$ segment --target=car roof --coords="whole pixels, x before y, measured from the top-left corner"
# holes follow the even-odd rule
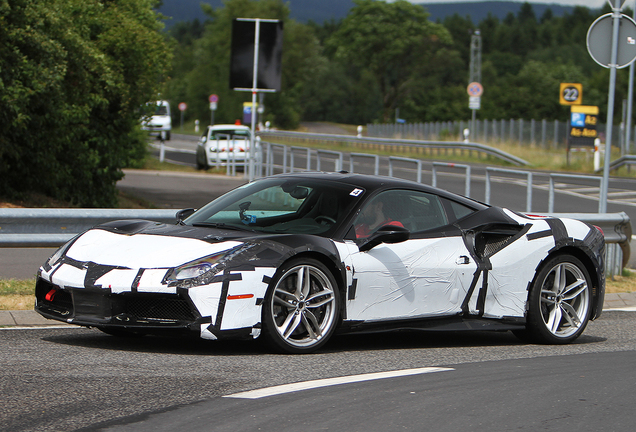
[[[399,188],[419,190],[425,192],[435,194],[474,207],[484,209],[488,207],[487,205],[466,197],[445,190],[408,180],[391,177],[351,173],[344,171],[338,172],[306,172],[279,174],[272,177],[283,178],[328,180],[364,188],[369,193],[376,191]]]
[[[209,126],[207,127],[213,130],[217,130],[221,129],[226,130],[226,129],[245,130],[249,130],[249,127],[244,125],[228,124],[216,124],[218,125]]]

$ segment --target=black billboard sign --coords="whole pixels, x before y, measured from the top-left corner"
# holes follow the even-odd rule
[[[259,44],[257,80],[256,87],[258,90],[281,91],[281,69],[283,34],[283,23],[279,21],[259,20]],[[230,80],[230,89],[252,91],[253,87],[254,54],[256,27],[256,19],[234,19],[232,29]]]

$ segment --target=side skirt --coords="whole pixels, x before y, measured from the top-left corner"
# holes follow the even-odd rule
[[[355,333],[372,333],[399,330],[451,331],[502,331],[523,329],[525,326],[525,318],[512,317],[500,319],[493,319],[477,317],[470,317],[455,316],[451,317],[418,319],[408,320],[371,322],[357,321],[346,321],[341,324],[338,333],[342,334]]]

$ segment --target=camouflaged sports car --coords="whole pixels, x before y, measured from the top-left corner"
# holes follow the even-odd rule
[[[36,310],[45,317],[79,325],[95,327],[114,335],[186,332],[205,339],[240,338],[263,338],[276,350],[302,354],[320,348],[335,332],[384,331],[393,329],[510,330],[522,338],[536,342],[561,344],[573,341],[584,331],[587,322],[600,316],[604,297],[604,238],[599,229],[575,220],[530,216],[492,206],[407,180],[343,173],[284,174],[261,179],[235,189],[196,211],[189,209],[178,212],[176,225],[140,220],[124,220],[101,224],[73,238],[40,267],[36,288]]]

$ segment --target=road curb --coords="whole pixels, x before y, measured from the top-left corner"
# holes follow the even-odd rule
[[[0,327],[41,327],[67,325],[74,326],[70,324],[65,324],[55,320],[49,320],[43,317],[33,310],[20,310],[16,311],[0,311]],[[632,308],[636,308],[636,292],[634,293],[609,293],[605,295],[603,310],[611,310]]]

